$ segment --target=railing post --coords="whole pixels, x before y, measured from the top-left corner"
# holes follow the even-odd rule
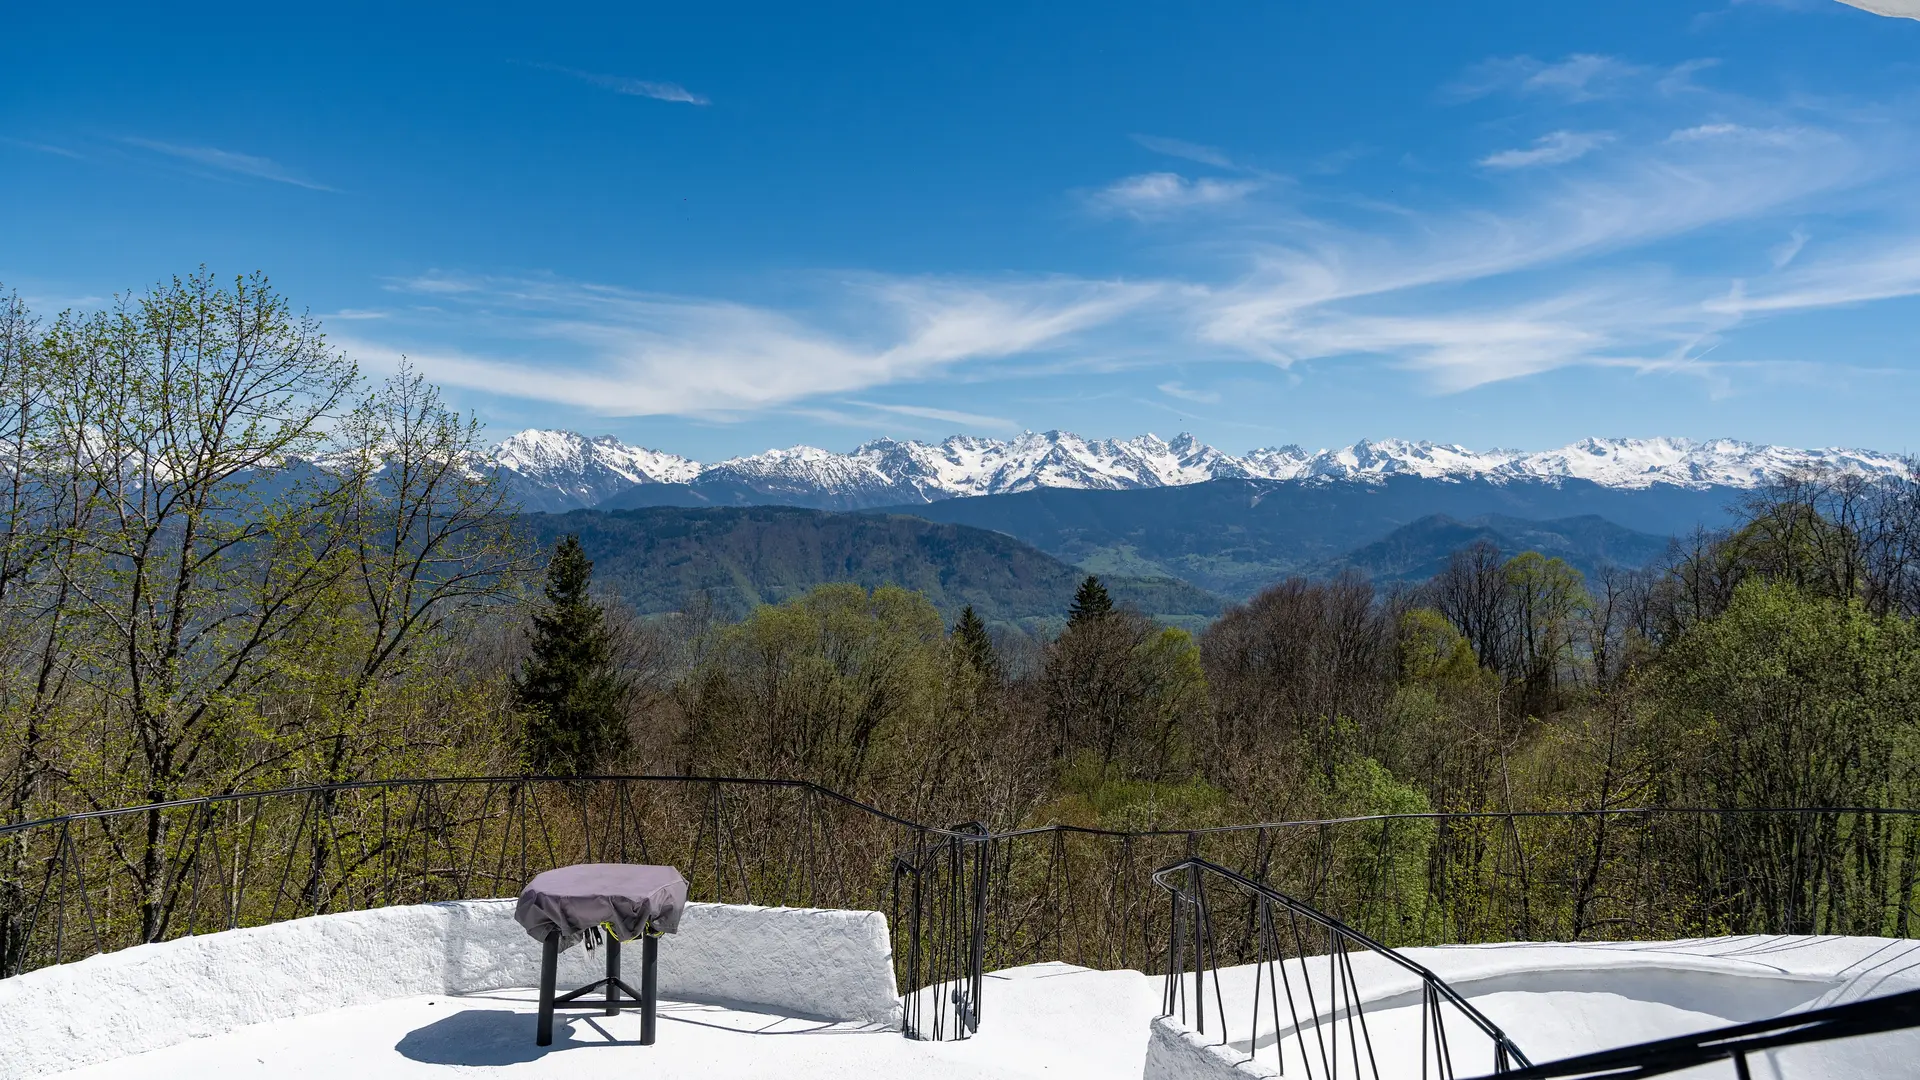
[[[974,866],[973,929],[970,962],[969,1014],[965,1019],[969,1029],[977,1033],[982,1009],[987,923],[988,882],[991,864],[990,839],[983,838],[972,841],[975,851]]]
[[[1206,917],[1205,905],[1200,891],[1200,871],[1198,865],[1190,865],[1189,870],[1189,883],[1193,896],[1189,903],[1192,914],[1194,973],[1194,1011],[1196,1032],[1204,1034],[1205,1030],[1204,983],[1205,953],[1203,949],[1201,925]]]
[[[1169,942],[1167,975],[1163,982],[1163,1015],[1171,1017],[1174,1012],[1177,986],[1182,974],[1180,944],[1181,946],[1179,896],[1177,891],[1169,890]]]

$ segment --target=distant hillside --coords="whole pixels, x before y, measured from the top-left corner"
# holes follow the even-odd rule
[[[1508,555],[1529,550],[1562,559],[1592,579],[1606,564],[1635,569],[1665,555],[1670,539],[1629,529],[1592,514],[1544,522],[1487,514],[1464,522],[1444,515],[1431,515],[1399,528],[1377,541],[1314,568],[1314,576],[1330,576],[1351,568],[1375,581],[1424,581],[1442,570],[1453,552],[1480,541],[1490,542]]]
[[[565,533],[577,533],[594,564],[596,580],[645,614],[673,611],[704,589],[720,611],[740,616],[759,603],[777,603],[825,582],[850,581],[869,587],[892,583],[925,593],[949,620],[970,603],[988,620],[1033,625],[1062,618],[1084,572],[1003,533],[897,515],[835,513],[791,507],[701,508],[659,507],[616,511],[582,510],[559,514],[532,514],[524,519],[530,531],[545,545]],[[1222,600],[1182,581],[1122,576],[1105,579],[1116,600],[1171,622],[1192,625],[1219,613]]]
[[[1582,480],[1547,482],[1448,481],[1417,477],[1390,477],[1382,481],[1308,484],[1267,481],[1229,480],[1129,491],[1051,489],[943,501],[895,509],[900,513],[1005,532],[1063,560],[1099,573],[1178,578],[1228,598],[1244,598],[1292,574],[1314,574],[1399,529],[1435,515],[1471,522],[1489,515],[1540,522],[1593,516],[1659,539],[1685,534],[1698,525],[1717,527],[1727,521],[1727,509],[1745,492],[1725,487],[1694,489],[1668,485],[1635,489],[1608,487]]]

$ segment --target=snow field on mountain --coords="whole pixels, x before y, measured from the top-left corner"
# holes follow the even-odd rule
[[[1642,489],[1655,486],[1752,488],[1796,469],[1825,468],[1870,477],[1898,474],[1906,467],[1897,455],[1839,448],[1795,449],[1723,439],[1700,442],[1674,438],[1590,439],[1546,451],[1474,451],[1458,445],[1391,439],[1311,452],[1297,446],[1262,448],[1235,457],[1183,434],[1169,442],[1150,434],[1128,439],[1089,440],[1067,432],[1026,433],[1007,441],[959,435],[934,443],[879,438],[844,454],[808,446],[779,449],[705,465],[677,455],[629,446],[610,436],[587,438],[567,431],[529,430],[510,437],[494,452],[493,464],[559,506],[588,506],[635,484],[734,483],[767,493],[907,502],[1022,492],[1039,488],[1122,490],[1185,485],[1230,478],[1292,482],[1381,481],[1397,476],[1447,481],[1544,482],[1583,480],[1611,488]]]

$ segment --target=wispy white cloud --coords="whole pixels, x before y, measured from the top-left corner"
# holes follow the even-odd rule
[[[1788,266],[1801,252],[1810,238],[1808,233],[1803,228],[1795,226],[1786,240],[1772,249],[1769,254],[1774,270],[1781,270]]]
[[[963,425],[978,429],[999,430],[1011,430],[1019,426],[1010,419],[952,410],[923,406],[880,403],[867,401],[850,400],[846,404],[891,414],[937,421],[948,424]]]
[[[434,295],[453,296],[478,293],[485,289],[479,279],[467,278],[435,271],[431,271],[420,276],[390,283],[389,290]]]
[[[1362,144],[1354,144],[1320,156],[1310,163],[1308,170],[1316,174],[1329,175],[1337,174],[1345,170],[1348,166],[1373,152],[1375,148]]]
[[[57,145],[9,137],[0,136],[0,143],[40,153],[74,159],[84,159],[84,155],[72,149]]]
[[[1172,346],[1193,359],[1251,357],[1282,366],[1367,355],[1419,372],[1435,390],[1453,391],[1573,365],[1704,374],[1733,370],[1703,357],[1744,319],[1920,289],[1920,234],[1909,251],[1870,253],[1789,272],[1731,295],[1724,280],[1618,266],[1609,257],[1729,225],[1796,213],[1893,168],[1852,139],[1827,131],[1817,154],[1761,140],[1666,139],[1663,128],[1653,139],[1543,176],[1515,191],[1511,205],[1348,218],[1307,216],[1296,206],[1256,206],[1228,221],[1200,221],[1197,234],[1215,252],[1232,236],[1236,270],[1217,278],[1131,282],[1056,278],[1003,281],[869,277],[833,282],[807,315],[719,300],[658,295],[555,279],[491,279],[438,273],[394,285],[398,296],[420,301],[381,324],[381,338],[352,343],[369,359],[395,355],[406,342],[465,332],[486,347],[410,351],[428,374],[450,384],[612,414],[738,415],[769,409],[861,408],[973,427],[995,420],[928,405],[821,401],[879,386],[958,378],[1004,377],[1076,365],[1158,363]],[[1128,212],[1196,206],[1245,196],[1205,195],[1199,181],[1176,178],[1114,185]],[[1210,392],[1168,381],[1158,387],[1166,397],[1211,404]]]
[[[1126,177],[1088,196],[1089,205],[1098,212],[1139,217],[1155,217],[1203,207],[1219,206],[1239,201],[1262,187],[1262,181],[1247,179],[1188,178],[1171,172],[1156,172]]]
[[[1646,95],[1659,95],[1659,70],[1622,63],[1559,70],[1530,90],[1524,84],[1556,65],[1530,67],[1507,84],[1584,118],[1606,111],[1608,132],[1565,126],[1532,144],[1481,159],[1487,169],[1558,165],[1475,186],[1465,203],[1404,193],[1391,205],[1244,172],[1222,179],[1157,172],[1127,177],[1083,198],[1099,212],[1148,219],[1219,206],[1232,214],[1187,214],[1178,227],[1185,272],[1156,281],[1105,281],[1064,277],[1010,280],[862,277],[812,281],[822,294],[805,312],[717,300],[650,294],[556,279],[492,279],[438,273],[394,286],[406,303],[355,348],[372,360],[422,339],[484,343],[412,352],[428,373],[447,383],[606,413],[737,417],[774,409],[856,423],[865,411],[978,428],[999,420],[922,403],[876,404],[871,387],[1165,364],[1254,359],[1310,378],[1315,365],[1361,358],[1408,372],[1443,393],[1577,365],[1698,377],[1727,388],[1768,369],[1723,347],[1743,324],[1797,312],[1920,294],[1920,222],[1906,205],[1915,125],[1901,111],[1758,103],[1709,90],[1615,106],[1586,103],[1629,71]],[[1716,251],[1732,251],[1750,273],[1754,235],[1786,237],[1751,281],[1713,270]],[[1219,395],[1170,380],[1157,383],[1163,399],[1216,405]]]
[[[535,67],[572,77],[612,92],[628,96],[643,97],[667,102],[706,106],[711,101],[703,95],[695,93],[676,83],[647,80],[624,76],[589,72],[557,65],[539,64]]]
[[[1373,355],[1424,373],[1436,389],[1451,391],[1577,364],[1698,374],[1730,368],[1701,358],[1745,319],[1900,292],[1920,281],[1920,257],[1910,265],[1903,252],[1852,260],[1847,273],[1819,276],[1801,272],[1729,296],[1727,282],[1702,272],[1652,272],[1638,261],[1630,274],[1612,257],[1739,224],[1804,213],[1841,198],[1858,203],[1887,195],[1882,179],[1902,174],[1909,159],[1903,141],[1874,119],[1856,134],[1806,124],[1746,123],[1676,139],[1659,129],[1648,142],[1614,138],[1620,151],[1570,164],[1591,147],[1542,139],[1544,157],[1508,159],[1509,168],[1581,149],[1555,171],[1513,192],[1519,201],[1450,212],[1419,211],[1361,225],[1289,222],[1286,241],[1265,241],[1253,248],[1254,271],[1212,288],[1190,310],[1198,337],[1285,367],[1309,359]],[[1792,130],[1794,139],[1744,137],[1744,132]]]
[[[851,282],[832,301],[842,309],[845,330],[771,309],[723,301],[659,295],[554,279],[458,279],[435,275],[394,285],[397,293],[419,292],[439,307],[396,311],[389,337],[340,339],[350,350],[375,362],[390,362],[404,351],[433,378],[452,385],[616,415],[704,414],[759,410],[815,397],[947,374],[957,367],[1056,349],[1154,299],[1162,290],[1157,285],[1055,279],[1013,282],[883,279]],[[488,349],[408,349],[407,333],[420,340],[442,339],[456,327],[497,341]],[[556,349],[575,359],[560,365],[546,360]]]
[[[1574,54],[1553,63],[1526,55],[1491,59],[1472,66],[1440,90],[1441,100],[1457,104],[1499,94],[1535,99],[1542,104],[1578,104],[1653,94],[1672,97],[1696,90],[1694,76],[1719,64],[1715,58],[1694,58],[1664,68],[1632,63],[1616,57],[1596,54]]]
[[[211,147],[186,145],[135,137],[123,137],[120,141],[127,145],[222,172],[291,185],[311,190],[332,192],[336,189],[309,179],[292,169],[268,158]]]
[[[1172,138],[1140,134],[1135,134],[1130,137],[1142,147],[1156,153],[1188,160],[1221,168],[1235,168],[1235,162],[1223,151],[1214,147]]]
[[[1589,101],[1615,94],[1645,74],[1648,69],[1610,56],[1591,54],[1574,54],[1556,62],[1543,61],[1529,55],[1490,59],[1474,66],[1441,90],[1444,99],[1463,102],[1502,92],[1548,96],[1571,101]]]
[[[1793,147],[1820,140],[1822,133],[1789,127],[1756,127],[1724,122],[1714,122],[1674,130],[1666,139],[1671,143],[1741,142],[1772,147]]]
[[[1702,305],[1709,311],[1732,316],[1772,315],[1920,296],[1920,234],[1909,233],[1840,246],[1818,261],[1801,260],[1783,272],[1763,280],[1736,280],[1722,295]]]
[[[1156,388],[1159,392],[1169,397],[1201,404],[1218,404],[1221,400],[1221,395],[1217,392],[1189,388],[1176,381],[1159,383]]]
[[[1501,169],[1512,169],[1563,164],[1576,160],[1613,141],[1615,136],[1608,132],[1576,132],[1562,130],[1551,132],[1536,139],[1530,147],[1504,150],[1491,154],[1480,160],[1479,164],[1485,167]]]

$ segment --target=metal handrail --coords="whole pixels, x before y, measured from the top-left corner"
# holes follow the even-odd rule
[[[96,809],[0,825],[0,856],[13,856],[11,876],[0,862],[0,978],[119,946],[338,910],[492,894],[545,865],[595,857],[648,861],[648,848],[676,850],[707,876],[708,899],[892,909],[893,953],[904,982],[904,1032],[914,1038],[963,1038],[977,1029],[985,954],[985,826],[975,822],[948,828],[923,825],[810,781],[781,778],[672,775],[517,775],[352,780],[206,795],[125,807]],[[884,842],[895,833],[923,851],[952,849],[966,858],[913,861],[889,883],[869,877],[867,864],[835,856],[835,844],[848,837]],[[692,811],[668,831],[637,816],[631,797],[643,790],[670,795]],[[742,802],[744,790],[789,792],[796,802],[775,833],[755,812],[787,804]],[[173,837],[140,866],[142,824],[169,818]],[[128,873],[135,888],[104,893],[99,883]],[[967,989],[950,1003],[942,996],[956,980]],[[269,823],[266,844],[254,847],[261,820]]]
[[[1835,806],[1831,807],[1747,807],[1657,806],[1540,810],[1437,811],[1378,814],[1162,829],[1118,830],[1058,823],[981,833],[914,822],[810,780],[680,774],[507,774],[497,775],[364,780],[223,793],[123,807],[101,809],[0,824],[0,837],[30,828],[144,812],[269,797],[389,787],[396,788],[444,784],[639,782],[673,782],[795,788],[804,789],[896,824],[934,834],[986,840],[1003,840],[1058,833],[1116,838],[1205,836],[1263,830],[1403,821],[1494,820],[1653,816],[1726,816],[1860,814],[1920,817],[1920,807]]]
[[[1281,906],[1350,942],[1377,954],[1420,978],[1424,984],[1456,1007],[1477,1027],[1505,1051],[1512,1061],[1525,1068],[1531,1062],[1501,1029],[1430,969],[1367,934],[1272,887],[1200,857],[1188,857],[1158,870],[1151,876],[1154,882],[1175,895],[1185,897],[1179,886],[1168,881],[1170,876],[1182,871],[1198,871],[1219,877],[1245,892]],[[1202,902],[1201,897],[1191,897],[1188,902]]]
[[[1557,1080],[1575,1077],[1610,1080],[1656,1076],[1717,1061],[1733,1060],[1738,1077],[1750,1077],[1747,1055],[1778,1048],[1903,1029],[1920,1026],[1920,989],[1908,991],[1764,1020],[1749,1022],[1551,1061],[1499,1075],[1497,1080]]]
[[[1358,1046],[1365,1043],[1375,1078],[1380,1076],[1379,1064],[1372,1060],[1372,1045],[1347,948],[1350,944],[1375,953],[1418,978],[1422,986],[1422,1076],[1426,1070],[1429,1037],[1439,1076],[1451,1076],[1452,1067],[1439,1003],[1451,1004],[1493,1043],[1496,1072],[1505,1075],[1512,1066],[1527,1067],[1532,1063],[1507,1034],[1433,971],[1365,933],[1273,887],[1203,858],[1191,855],[1153,872],[1152,881],[1170,894],[1177,908],[1184,901],[1192,915],[1196,1030],[1205,1033],[1204,967],[1213,967],[1216,1003],[1222,1017],[1221,1044],[1228,1043],[1224,1003],[1219,986],[1220,959],[1201,955],[1211,942],[1209,909],[1203,876],[1216,877],[1258,901],[1263,953],[1270,937],[1278,947],[1277,935],[1271,934],[1270,906],[1280,908],[1328,933],[1328,953],[1341,982],[1330,987],[1329,1018],[1341,1018],[1358,1028],[1347,1036],[1359,1072]],[[1292,980],[1285,970],[1284,946],[1257,961],[1249,1051],[1258,1045],[1260,978],[1273,965],[1272,981],[1286,984],[1290,1011],[1294,1011],[1293,1031],[1304,1035],[1305,1027],[1293,1002]],[[1166,1014],[1171,1016],[1185,966],[1178,958],[1181,927],[1177,912],[1172,925],[1171,962],[1167,976]],[[1285,1072],[1282,1032],[1275,994],[1275,1051]],[[1308,980],[1309,1017],[1317,1032],[1321,1014]],[[1340,1066],[1337,1052],[1322,1064],[1329,1080],[1338,1075]],[[1342,988],[1348,1000],[1344,1018],[1338,1004]],[[1306,962],[1304,944],[1297,960]],[[1312,1076],[1311,1059],[1306,1070]]]
[[[302,785],[265,790],[230,792],[115,808],[106,808],[0,825],[0,837],[33,828],[163,810],[213,805],[247,800],[344,791],[448,785],[532,783],[572,783],[627,782],[712,784],[803,789],[862,811],[893,824],[943,835],[974,835],[960,830],[942,829],[910,821],[812,781],[794,779],[667,774],[594,774],[588,775],[512,774],[477,776],[397,778]]]
[[[936,1013],[919,1029],[969,1032],[979,1021],[983,969],[1055,958],[1093,966],[1162,971],[1166,910],[1147,899],[1159,889],[1135,853],[1209,852],[1251,871],[1247,877],[1212,861],[1232,881],[1284,881],[1293,895],[1355,920],[1355,946],[1414,941],[1518,940],[1541,931],[1529,904],[1539,886],[1545,923],[1572,921],[1550,935],[1632,930],[1689,931],[1695,924],[1619,908],[1605,887],[1623,850],[1608,821],[1657,827],[1684,816],[1724,825],[1776,816],[1791,831],[1810,835],[1817,858],[1834,845],[1832,816],[1878,819],[1908,836],[1920,808],[1631,808],[1364,815],[1303,821],[1129,831],[1060,824],[994,831],[977,822],[945,827],[923,824],[811,781],[785,778],[633,774],[570,776],[522,774],[352,781],[200,796],[136,806],[98,809],[0,825],[0,976],[120,945],[328,911],[481,894],[470,887],[515,888],[509,869],[583,850],[567,819],[596,807],[586,850],[622,857],[615,843],[675,851],[698,865],[713,899],[868,907],[898,906],[895,953],[909,998],[940,985],[958,991],[949,1025]],[[1478,829],[1505,821],[1504,835],[1469,856],[1493,867],[1504,908],[1459,908],[1414,884],[1419,909],[1396,907],[1396,835],[1417,837],[1434,822]],[[1904,933],[1915,918],[1914,860],[1901,840],[1884,877],[1847,896],[1834,932]],[[1593,822],[1592,857],[1533,878],[1514,821]],[[1754,932],[1797,932],[1821,896],[1786,895],[1755,908]],[[142,867],[140,815],[166,816],[171,845]],[[656,794],[693,812],[665,829]],[[646,823],[618,804],[645,790]],[[238,827],[265,821],[260,851]],[[888,860],[910,849],[921,853],[888,872]],[[1428,841],[1417,841],[1410,857],[1425,861]],[[390,797],[398,811],[391,833],[385,815]],[[1268,872],[1276,851],[1287,869]],[[138,886],[102,891],[109,880]],[[1448,925],[1457,910],[1472,924]]]

